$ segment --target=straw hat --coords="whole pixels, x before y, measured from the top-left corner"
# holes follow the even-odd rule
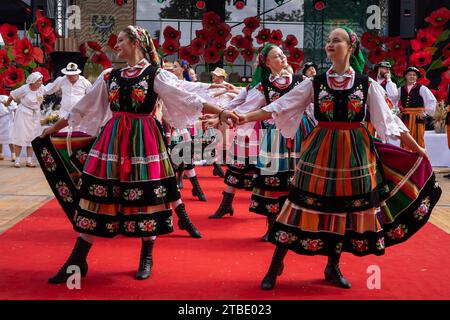
[[[79,68],[78,70],[78,65],[72,62],[69,62],[66,68],[62,69],[61,72],[66,75],[77,75],[81,73],[82,72]]]
[[[220,76],[226,78],[228,77],[228,75],[224,69],[217,67],[216,67],[214,71],[211,72],[211,74],[218,76]]]

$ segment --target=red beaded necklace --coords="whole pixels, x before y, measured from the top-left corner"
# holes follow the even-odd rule
[[[123,73],[125,77],[129,77],[130,78],[134,77],[138,75],[142,69],[138,68],[131,68],[124,70]]]
[[[344,80],[340,81],[338,81],[336,77],[328,77],[328,79],[330,83],[334,89],[343,89],[347,87],[352,78],[350,77],[345,77]],[[337,73],[333,70],[328,74],[330,75],[335,74]],[[346,72],[351,76],[353,71],[349,70]]]

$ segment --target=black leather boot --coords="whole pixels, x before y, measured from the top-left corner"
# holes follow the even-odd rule
[[[213,170],[213,176],[218,176],[222,178],[224,178],[225,174],[221,167],[218,163],[214,162],[213,165],[214,169]]]
[[[182,179],[183,171],[177,171],[176,173],[177,183],[180,190],[184,187]]]
[[[351,285],[349,281],[345,279],[341,272],[339,268],[339,257],[328,257],[328,262],[326,267],[324,271],[325,279],[331,283],[341,288],[351,289]]]
[[[155,241],[156,240],[146,240],[142,239],[139,267],[135,277],[139,280],[144,280],[150,277],[151,273],[151,269],[153,265],[153,258],[152,254]]]
[[[197,176],[193,176],[195,177],[190,177],[189,180],[190,180],[193,187],[192,191],[192,195],[196,197],[201,201],[207,201],[205,196],[200,186]]]
[[[287,249],[278,247],[276,247],[271,263],[271,264],[267,273],[262,281],[261,285],[261,289],[266,290],[270,290],[274,288],[276,281],[277,276],[281,275],[283,271],[284,267],[284,265],[283,260],[287,253]]]
[[[217,219],[222,217],[227,214],[230,214],[230,216],[233,216],[234,211],[232,207],[233,197],[234,199],[234,193],[231,193],[223,192],[223,197],[218,209],[217,208],[216,212],[212,215],[207,218],[213,219]]]
[[[182,203],[175,208],[175,212],[179,219],[178,222],[178,226],[181,230],[185,230],[194,238],[202,238],[202,237],[199,231],[192,222],[189,218],[185,209],[185,205]]]
[[[78,237],[74,247],[70,256],[64,264],[57,273],[52,277],[48,279],[48,283],[54,284],[65,283],[72,274],[67,272],[67,268],[72,265],[76,265],[80,268],[82,277],[85,277],[88,271],[88,265],[86,259],[87,256],[92,244],[84,240],[80,237]]]
[[[276,216],[274,215],[269,215],[271,216],[267,216],[267,231],[265,235],[261,238],[261,241],[266,242],[270,241],[269,240],[269,234],[271,229],[273,225],[276,220]]]

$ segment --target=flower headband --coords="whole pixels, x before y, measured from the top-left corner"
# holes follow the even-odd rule
[[[137,40],[139,46],[144,50],[145,58],[154,65],[160,66],[160,60],[153,42],[151,37],[148,32],[144,28],[137,26],[130,25],[128,27],[131,31],[133,35]]]

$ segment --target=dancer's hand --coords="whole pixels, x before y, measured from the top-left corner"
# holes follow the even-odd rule
[[[230,127],[234,127],[238,122],[239,120],[239,116],[235,113],[232,111],[227,110],[223,110],[220,114],[219,119],[220,117],[220,121],[223,121],[227,123]]]
[[[40,138],[44,138],[52,134],[56,131],[53,126],[47,128],[41,133]]]
[[[419,146],[415,151],[417,153],[421,156],[425,158],[426,159],[430,158],[429,157],[426,151],[426,149]]]
[[[218,117],[213,117],[215,118],[206,119],[202,120],[202,125],[203,129],[214,128],[218,128],[220,121]]]
[[[248,118],[246,114],[240,114],[239,116],[238,125],[239,125],[249,122]]]

